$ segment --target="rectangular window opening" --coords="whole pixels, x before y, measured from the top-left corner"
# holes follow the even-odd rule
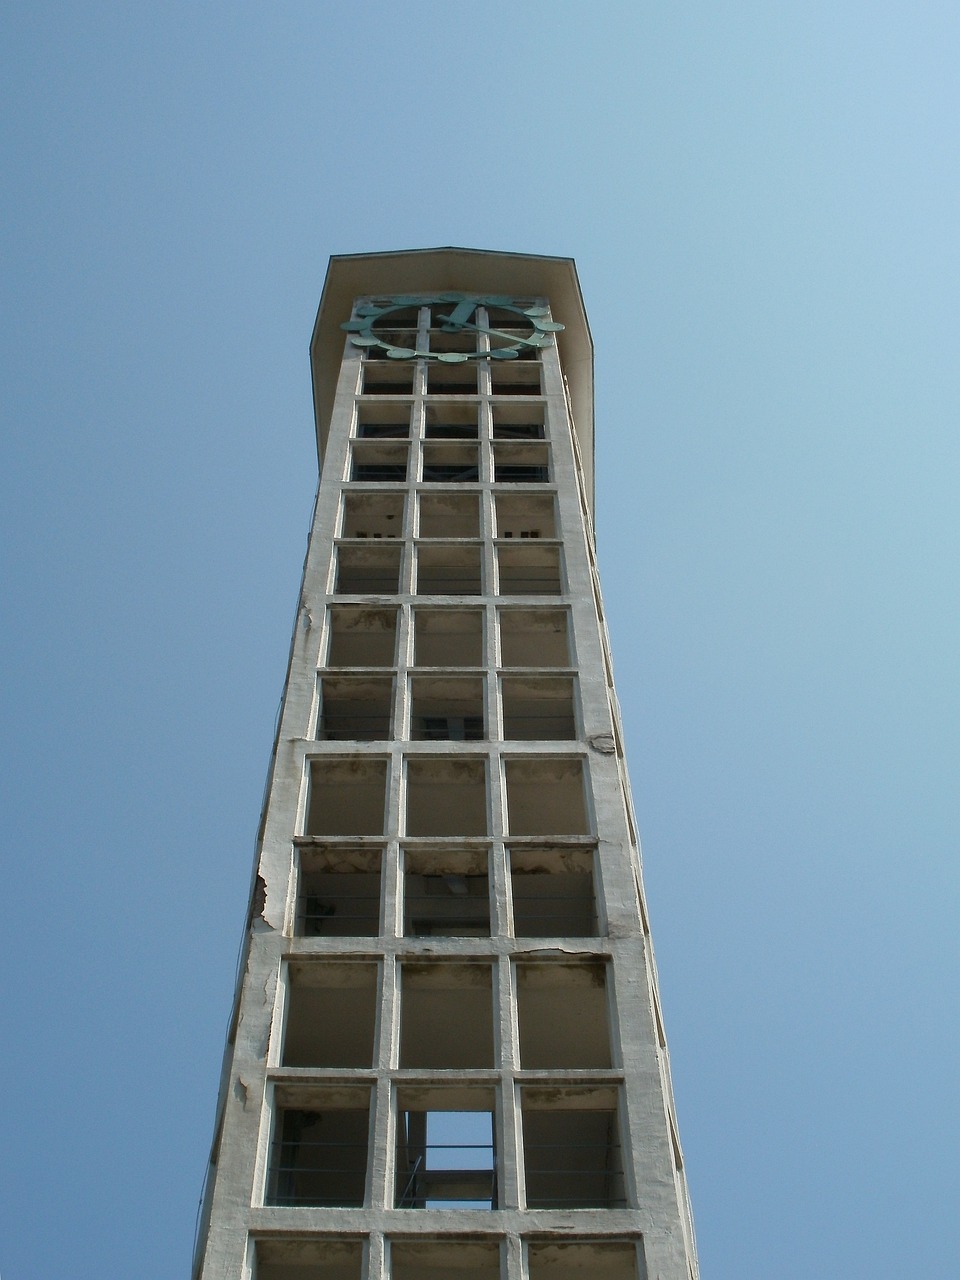
[[[296,934],[303,937],[377,936],[380,932],[382,851],[341,849],[323,851],[304,848],[300,850],[300,861],[296,921]]]
[[[375,609],[347,606],[334,606],[328,612],[328,645],[326,666],[331,667],[390,667],[394,665],[396,652],[397,608]]]
[[[407,761],[406,812],[406,834],[412,836],[470,837],[488,835],[488,828],[485,759],[459,756],[437,757],[411,756]]]
[[[500,1248],[498,1242],[472,1239],[455,1239],[445,1236],[434,1240],[423,1239],[396,1241],[391,1243],[390,1250],[392,1280],[500,1280]],[[493,1207],[484,1200],[483,1207]]]
[[[616,1101],[608,1102],[610,1090],[566,1094],[561,1106],[544,1091],[524,1089],[522,1093],[522,1120],[526,1202],[529,1209],[610,1208],[627,1207],[627,1200]]]
[[[403,536],[404,516],[404,494],[395,492],[376,493],[352,491],[345,493],[343,501],[342,536],[346,538],[398,538]]]
[[[340,963],[325,958],[322,962],[291,963],[288,974],[286,1022],[282,1062],[284,1066],[320,1068],[370,1068],[373,1064],[376,1018],[379,1001],[378,965],[371,963]]]
[[[411,738],[415,740],[436,741],[480,741],[485,737],[483,680],[476,678],[441,678],[415,677],[411,686]]]
[[[501,681],[504,738],[518,740],[570,740],[576,738],[576,722],[574,702],[574,680],[566,677],[504,677]]]
[[[494,478],[497,483],[528,484],[540,484],[549,482],[549,447],[545,445],[527,445],[515,443],[494,443]]]
[[[416,608],[414,618],[415,662],[418,667],[477,667],[483,664],[483,630],[484,614],[479,610],[464,610]]]
[[[528,609],[501,609],[498,615],[500,639],[501,663],[504,667],[568,667],[571,662],[567,612],[563,610]]]
[[[631,1240],[620,1241],[600,1240],[586,1241],[582,1239],[563,1239],[529,1243],[528,1248],[528,1266],[529,1280],[638,1280],[637,1261],[637,1243]]]
[[[440,354],[455,353],[461,355],[470,355],[477,351],[478,345],[478,337],[474,332],[466,331],[445,332],[442,328],[432,327],[428,332],[429,349],[432,354]],[[439,317],[439,313],[435,311],[431,318],[435,326]]]
[[[461,484],[479,482],[479,455],[476,445],[461,445],[446,443],[428,443],[423,446],[422,481],[427,483]]]
[[[400,1064],[402,1068],[450,1069],[491,1069],[494,1064],[492,1008],[492,969],[490,963],[424,963],[408,962],[402,966]]]
[[[501,440],[539,441],[545,439],[544,405],[531,402],[518,404],[498,403],[493,405],[493,428],[492,433],[494,441]]]
[[[521,962],[516,963],[516,976],[521,1066],[530,1070],[607,1069],[611,1067],[610,1030],[607,1010],[606,965],[583,962],[575,964]]]
[[[397,482],[405,482],[407,477],[408,445],[371,441],[359,441],[352,447],[350,480],[357,482]]]
[[[585,800],[583,766],[579,758],[553,756],[538,758],[517,758],[505,762],[509,830],[512,835],[583,835],[589,833]]]
[[[427,365],[427,392],[431,395],[457,396],[462,395],[476,396],[478,391],[477,366],[475,361],[452,363],[430,361]]]
[[[358,1208],[364,1205],[369,1137],[369,1091],[355,1091],[353,1098],[332,1095],[329,1105],[282,1105],[276,1113],[267,1184],[267,1203],[271,1205]]]
[[[410,434],[411,403],[407,401],[392,403],[381,402],[359,403],[357,410],[357,437],[366,440],[389,439],[407,439]]]
[[[499,396],[513,396],[522,395],[539,396],[541,392],[541,366],[539,361],[529,361],[493,359],[489,361],[493,394]]]
[[[402,545],[383,542],[368,545],[342,544],[337,547],[337,562],[336,593],[347,595],[395,594],[399,591]]]
[[[425,436],[427,440],[476,440],[479,434],[478,421],[479,408],[476,402],[468,403],[457,401],[446,403],[435,400],[425,404]]]
[[[418,536],[422,538],[475,539],[481,537],[479,496],[471,493],[422,493],[419,498]]]
[[[524,493],[500,493],[495,495],[497,538],[535,538],[552,539],[556,537],[555,501],[552,494]]]
[[[382,835],[384,831],[386,788],[386,760],[367,757],[323,757],[310,762],[310,791],[307,810],[305,836],[339,836]]]
[[[510,858],[514,932],[517,937],[589,937],[598,935],[591,851],[562,849],[511,849]]]
[[[498,545],[497,553],[499,593],[503,595],[558,595],[562,593],[559,549],[525,542],[517,545]]]
[[[343,740],[366,741],[389,739],[391,732],[393,697],[393,681],[388,678],[374,678],[338,677],[324,677],[321,681],[321,701],[317,732],[318,740],[337,741]]]
[[[448,545],[420,545],[417,549],[417,595],[478,595],[482,593],[482,555],[480,546]]]
[[[362,391],[363,395],[392,396],[413,394],[414,362],[381,360],[375,359],[381,349],[375,347],[363,362],[362,369]],[[410,335],[396,335],[403,338],[399,345],[416,347],[416,332]]]
[[[256,1244],[256,1280],[303,1280],[307,1275],[312,1280],[360,1280],[363,1251],[362,1240],[327,1239],[312,1237],[291,1239],[259,1239]]]
[[[472,1100],[466,1090],[459,1090],[446,1109],[439,1090],[435,1095],[435,1109],[428,1109],[421,1103],[406,1104],[405,1092],[400,1091],[396,1175],[396,1208],[469,1209],[490,1210],[498,1207],[494,1115],[492,1101],[487,1091],[476,1091]],[[457,1109],[469,1101],[474,1104],[472,1109]]]
[[[490,937],[490,890],[486,851],[458,852],[408,851],[405,856],[404,895],[404,932],[406,936],[418,937],[453,936]]]

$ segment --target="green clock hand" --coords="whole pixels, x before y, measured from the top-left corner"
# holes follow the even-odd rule
[[[445,327],[449,328],[458,329],[465,327],[475,327],[468,324],[469,318],[476,309],[476,300],[462,299],[450,316],[443,318]]]
[[[493,337],[497,337],[513,345],[523,345],[535,347],[549,346],[549,339],[542,334],[538,334],[530,338],[522,338],[517,335],[494,329],[474,324],[466,320],[456,318],[460,307],[449,317],[443,318],[445,331],[460,331],[466,329]]]

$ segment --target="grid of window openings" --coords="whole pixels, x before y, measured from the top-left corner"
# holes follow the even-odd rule
[[[359,362],[354,417],[342,472],[312,724],[317,748],[308,763],[289,929],[294,939],[283,977],[283,1014],[273,1055],[273,1111],[262,1203],[283,1208],[388,1208],[408,1211],[621,1209],[631,1206],[614,983],[582,725],[572,604],[566,580],[551,434],[569,426],[551,422],[536,348],[510,360],[389,360],[373,347]],[[504,1239],[457,1238],[455,1229],[385,1239],[382,1271],[394,1280],[493,1279],[505,1275]],[[522,1240],[529,1280],[634,1280],[644,1274],[640,1239],[608,1230],[601,1236]],[[306,1273],[335,1280],[362,1280],[365,1238],[310,1237],[255,1242],[257,1280],[290,1280]],[[388,342],[433,352],[473,352],[477,334],[443,333],[437,312],[424,307],[392,314]],[[517,316],[480,312],[477,323],[504,332]],[[565,940],[551,954],[542,940]]]

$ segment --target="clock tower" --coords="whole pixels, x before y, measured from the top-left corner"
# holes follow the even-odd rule
[[[215,1132],[201,1209],[194,1274],[200,1280],[696,1280],[698,1271],[594,546],[592,345],[573,260],[453,248],[331,258],[311,347],[321,477],[260,829],[241,968],[226,1048]]]

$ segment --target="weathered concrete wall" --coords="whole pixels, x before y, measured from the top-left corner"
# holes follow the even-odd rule
[[[595,1275],[617,1280],[625,1257],[635,1248],[635,1276],[668,1280],[696,1280],[696,1262],[642,891],[640,858],[629,792],[586,493],[556,345],[541,352],[542,397],[550,479],[534,486],[494,485],[488,362],[481,361],[477,402],[479,481],[449,486],[453,538],[463,537],[461,493],[474,495],[479,521],[477,548],[481,556],[482,594],[428,598],[416,591],[416,474],[425,413],[424,362],[418,362],[412,397],[408,482],[357,486],[347,481],[363,355],[346,342],[337,382],[262,827],[250,924],[234,1023],[228,1043],[198,1268],[202,1280],[234,1280],[255,1275],[257,1240],[266,1280],[293,1280],[310,1275],[390,1280],[390,1240],[466,1238],[496,1243],[503,1277],[536,1280],[561,1255],[526,1250],[525,1241],[633,1241],[626,1249],[596,1252]],[[455,1086],[465,1099],[493,1098],[498,1172],[495,1209],[396,1209],[398,1088],[430,1098]],[[331,601],[397,610],[392,737],[370,741],[318,740],[318,676],[328,651]],[[583,1112],[600,1106],[616,1117],[623,1203],[603,1207],[527,1208],[522,1137],[524,1106]],[[369,1099],[371,1136],[362,1208],[273,1204],[268,1170],[278,1111],[356,1108]],[[475,741],[413,740],[407,733],[414,654],[414,610],[427,604],[475,611],[482,620],[483,661],[468,670],[482,681],[485,737]],[[501,737],[499,609],[563,611],[571,650],[567,666],[557,666],[557,645],[545,643],[542,677],[564,674],[573,682],[575,737],[509,740]],[[309,983],[309,966],[326,962],[376,965],[375,1021],[371,1061],[336,1067],[282,1065],[286,1021],[291,1015],[291,965],[299,983]],[[475,1064],[446,1069],[401,1065],[403,986],[414,972],[438,973],[449,1018],[458,1017],[457,983],[483,982],[492,1019],[492,1045]],[[511,896],[511,852],[536,851],[544,867],[592,866],[598,925],[594,937],[515,937]],[[382,858],[380,933],[362,937],[305,932],[297,900],[300,853],[341,849],[332,865],[367,867]],[[368,489],[396,491],[389,508],[398,525],[399,592],[365,597],[333,595],[344,492],[362,494]],[[596,1048],[586,1065],[549,1064],[549,1048],[534,1069],[521,1061],[516,965],[536,961],[520,977],[578,961],[567,1004],[552,995],[550,1008],[575,1040],[581,1011],[594,1038],[609,1036],[609,1052]],[[456,892],[456,873],[488,874],[490,936],[404,936],[404,866],[445,869]],[[536,540],[534,548],[559,550],[562,580],[558,596],[497,595],[496,493],[513,519],[529,492],[536,519],[544,519],[543,498],[555,501],[555,541]],[[311,761],[381,762],[385,780],[382,830],[309,836]],[[511,826],[508,777],[524,775],[524,761],[534,766],[532,799],[557,793],[544,812],[545,828],[519,837]],[[414,760],[436,781],[421,796],[442,835],[411,838],[407,824],[407,765]],[[475,802],[451,790],[445,762],[480,772],[480,820],[471,819],[468,838],[455,825],[457,806]],[[598,974],[603,1005],[576,996],[576,982],[586,973]],[[432,502],[430,534],[442,533],[443,503]],[[349,520],[370,520],[361,496],[351,503]],[[316,1043],[317,1028],[297,1029],[298,1044]],[[515,816],[527,801],[512,781]],[[462,1051],[469,1063],[473,1038],[467,1027]],[[573,1250],[566,1257],[575,1271],[586,1256]],[[349,639],[338,641],[338,676]],[[321,1243],[339,1241],[338,1249],[325,1256]],[[464,670],[453,660],[447,677]]]

